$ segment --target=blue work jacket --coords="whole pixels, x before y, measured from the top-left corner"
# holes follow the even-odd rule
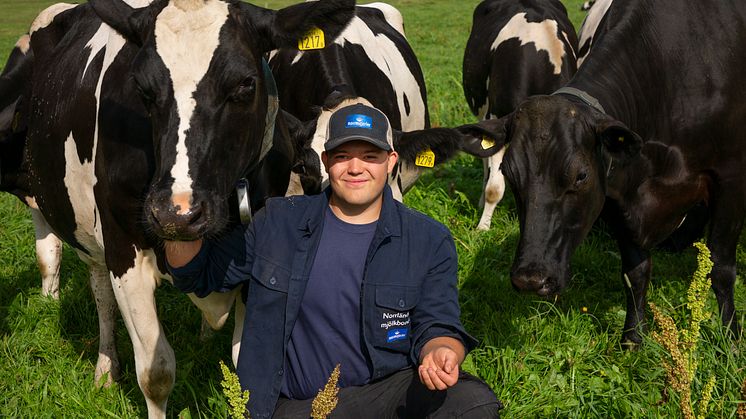
[[[176,287],[182,291],[204,296],[213,291],[227,291],[245,283],[246,312],[237,369],[242,388],[250,391],[249,409],[252,419],[270,418],[278,399],[283,379],[287,345],[296,320],[322,232],[325,209],[329,206],[329,188],[324,193],[313,196],[295,196],[269,199],[264,209],[259,211],[248,228],[238,227],[219,240],[205,242],[197,256],[185,266],[171,269]],[[457,254],[451,234],[442,224],[395,201],[387,184],[385,188],[381,214],[367,255],[361,292],[361,313],[348,313],[352,316],[361,316],[361,333],[372,379],[377,380],[404,368],[419,365],[419,354],[424,344],[433,337],[448,336],[462,340],[468,352],[477,342],[465,332],[460,320],[457,284]]]

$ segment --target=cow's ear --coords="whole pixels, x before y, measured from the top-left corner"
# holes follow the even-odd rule
[[[511,119],[512,114],[502,118],[485,120],[475,124],[464,125],[456,128],[463,135],[461,139],[460,150],[477,157],[484,158],[492,156],[502,149],[509,140],[507,129]]]
[[[157,15],[168,2],[157,0],[149,6],[141,8],[133,8],[123,1],[119,0],[89,0],[89,4],[102,21],[113,28],[129,41],[139,46],[142,46],[151,32]]]
[[[601,120],[596,126],[596,130],[598,138],[604,150],[618,159],[625,159],[638,154],[642,146],[642,140],[640,136],[628,128],[618,120]]]
[[[488,157],[498,152],[505,144],[504,120],[488,120],[475,124],[470,124],[452,128],[433,128],[408,132],[393,131],[394,148],[399,154],[401,160],[413,163],[421,153],[431,151],[434,155],[436,165],[453,158],[460,150],[479,157]]]
[[[258,41],[263,52],[285,47],[297,48],[300,40],[312,29],[317,28],[323,32],[324,44],[329,45],[342,32],[354,15],[355,11],[355,0],[319,0],[297,4],[275,11],[244,3],[240,5],[244,14],[248,17],[260,37]]]

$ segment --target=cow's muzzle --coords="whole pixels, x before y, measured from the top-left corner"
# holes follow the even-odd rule
[[[209,217],[206,206],[201,202],[190,203],[190,199],[174,199],[170,196],[151,197],[146,204],[146,220],[156,235],[164,240],[177,241],[189,241],[201,238],[207,230]]]
[[[549,274],[547,270],[532,268],[519,268],[511,271],[511,281],[513,286],[518,290],[524,292],[533,292],[540,296],[549,296],[557,294],[564,288],[564,283],[560,280],[558,276]]]

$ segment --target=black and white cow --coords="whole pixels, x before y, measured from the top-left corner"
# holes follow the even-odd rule
[[[566,9],[559,0],[532,0],[517,2],[510,0],[485,0],[478,5],[473,14],[473,23],[471,33],[465,49],[463,64],[463,88],[470,110],[481,119],[499,118],[513,111],[522,100],[532,95],[550,93],[569,81],[576,71],[576,60],[577,40],[574,28],[567,15]],[[489,230],[494,209],[502,198],[505,190],[505,182],[500,170],[500,165],[505,149],[484,160],[484,186],[481,201],[484,207],[477,229]]]
[[[280,101],[283,109],[304,121],[316,119],[319,107],[327,103],[327,98],[336,91],[343,97],[360,97],[368,101],[387,116],[393,129],[401,131],[421,130],[430,127],[425,84],[420,65],[404,34],[403,18],[399,11],[391,5],[379,2],[356,7],[355,16],[345,30],[322,50],[300,51],[294,48],[286,48],[273,52],[270,59],[270,65],[277,81]],[[419,175],[419,168],[411,162],[402,161],[394,170],[389,180],[395,198],[401,200],[403,193],[411,187]],[[315,161],[308,164],[319,168],[329,114],[321,113],[311,145],[316,152]],[[327,174],[318,170],[322,176],[322,185],[327,183]]]
[[[157,319],[153,289],[167,276],[159,240],[187,240],[220,234],[234,218],[228,202],[239,178],[248,178],[253,208],[259,208],[266,197],[284,194],[297,152],[272,92],[270,71],[261,58],[269,50],[294,44],[314,26],[335,37],[352,17],[354,0],[327,0],[305,3],[274,11],[237,1],[202,0],[94,1],[80,5],[54,5],[40,14],[29,31],[33,69],[25,105],[13,113],[27,128],[25,134],[14,131],[1,142],[3,187],[31,200],[57,235],[72,246],[90,267],[92,286],[99,314],[101,342],[95,377],[117,378],[119,370],[113,335],[114,314],[119,309],[133,343],[138,381],[146,400],[149,417],[163,417],[174,380],[174,354]],[[212,314],[226,312],[236,293],[192,300]],[[0,103],[12,103],[24,94],[0,97]],[[19,156],[17,138],[25,139]],[[206,316],[219,324],[225,317]],[[17,158],[6,165],[5,155]]]
[[[568,285],[570,257],[601,213],[615,232],[621,255],[622,274],[627,296],[627,311],[622,341],[636,346],[641,340],[639,327],[644,326],[646,292],[651,272],[650,249],[671,234],[693,209],[705,204],[709,212],[709,233],[707,241],[714,264],[711,276],[723,323],[738,335],[740,330],[735,316],[734,289],[736,274],[736,249],[746,213],[746,132],[741,128],[746,115],[743,98],[746,82],[741,73],[746,64],[746,49],[734,47],[746,43],[746,3],[709,0],[688,3],[672,0],[633,0],[612,2],[605,18],[616,23],[597,32],[595,46],[571,82],[553,95],[529,98],[515,112],[495,122],[502,125],[504,140],[497,145],[510,144],[501,167],[515,195],[519,214],[521,235],[510,277],[515,288],[544,295],[556,294]]]
[[[62,248],[62,243],[52,231],[35,205],[33,199],[17,188],[18,178],[21,174],[21,164],[26,131],[25,120],[20,117],[22,109],[28,101],[33,55],[30,46],[30,36],[24,35],[16,43],[0,76],[0,139],[4,152],[0,154],[0,190],[16,194],[25,203],[29,206],[35,228],[37,262],[42,278],[41,295],[59,298],[59,271]]]
[[[594,37],[596,32],[612,2],[612,0],[599,0],[592,3],[588,8],[589,11],[582,23],[578,32],[578,56],[577,61],[578,67],[582,64],[589,52],[594,42]]]

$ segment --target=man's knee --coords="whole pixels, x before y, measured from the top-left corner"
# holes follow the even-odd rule
[[[494,393],[487,384],[478,378],[462,372],[457,385],[449,389],[447,397],[451,412],[455,417],[464,418],[499,418],[499,411],[503,408],[502,404]]]

